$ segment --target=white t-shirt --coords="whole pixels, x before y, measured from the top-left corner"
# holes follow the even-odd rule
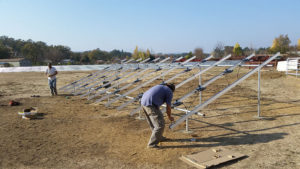
[[[58,71],[53,67],[52,66],[50,70],[49,71],[49,66],[46,70],[46,72],[48,75],[52,75],[56,73],[54,72]],[[49,80],[53,80],[56,79],[56,76],[51,76],[53,77],[48,77]]]

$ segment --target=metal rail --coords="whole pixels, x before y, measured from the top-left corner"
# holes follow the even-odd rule
[[[246,79],[253,74],[259,70],[264,66],[269,63],[269,62],[273,60],[281,54],[278,52],[260,65],[249,72],[239,79],[234,82],[230,85],[226,87],[226,88],[219,92],[203,103],[197,106],[190,112],[183,116],[174,123],[169,126],[170,129],[172,129],[184,121],[189,117],[194,114],[198,111],[202,109],[209,104],[224,94],[237,85],[241,82]]]

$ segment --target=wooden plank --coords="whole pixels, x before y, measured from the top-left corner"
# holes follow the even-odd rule
[[[180,157],[180,159],[189,164],[194,166],[198,168],[208,168],[214,166],[216,166],[223,163],[245,157],[245,155],[237,152],[234,152],[230,150],[223,148],[219,148],[215,149],[211,149],[197,153]]]

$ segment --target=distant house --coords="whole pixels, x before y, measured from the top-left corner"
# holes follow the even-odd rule
[[[24,66],[32,66],[31,61],[28,60],[24,58],[14,58],[12,59],[0,59],[0,67],[6,67],[11,66],[15,67]]]

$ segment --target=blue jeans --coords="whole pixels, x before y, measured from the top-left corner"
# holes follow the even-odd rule
[[[54,95],[54,94],[57,95],[56,84],[56,79],[51,80],[49,79],[48,78],[48,82],[51,92],[51,94]]]

